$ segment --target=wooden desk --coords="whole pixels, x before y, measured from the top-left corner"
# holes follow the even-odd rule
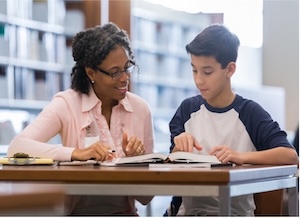
[[[297,190],[297,176],[297,165],[279,166],[257,166],[222,167],[220,168],[193,168],[189,169],[134,167],[111,167],[89,166],[3,166],[0,170],[0,180],[11,181],[61,182],[66,184],[66,189],[68,194],[93,195],[158,195],[201,196],[218,196],[220,200],[220,215],[225,216],[231,215],[231,197],[252,193],[256,193],[286,188],[290,190]],[[299,215],[298,208],[298,197],[291,195],[289,199],[289,214],[295,216]]]
[[[0,182],[0,215],[59,215],[63,215],[63,210],[62,206],[64,201],[64,189],[63,185],[55,185],[30,183],[10,182]],[[58,209],[60,205],[61,210]]]

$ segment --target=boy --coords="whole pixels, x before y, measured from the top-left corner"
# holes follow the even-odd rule
[[[198,152],[205,154],[215,155],[222,162],[232,162],[238,165],[247,164],[268,164],[272,165],[293,164],[298,164],[298,157],[294,147],[287,141],[286,134],[262,107],[253,101],[245,99],[233,92],[230,80],[236,69],[236,62],[239,44],[240,44],[238,37],[227,29],[224,25],[218,24],[214,24],[205,29],[190,43],[186,46],[186,50],[190,56],[194,81],[201,94],[184,100],[177,110],[174,116],[170,122],[171,140],[171,152],[179,151]],[[212,197],[183,197],[181,207],[178,215],[193,216],[197,215],[202,216],[207,215],[218,216],[218,198]],[[232,215],[249,216],[254,216],[255,205],[253,195],[237,196],[232,199]]]

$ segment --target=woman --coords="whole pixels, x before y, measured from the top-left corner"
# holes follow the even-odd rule
[[[75,63],[72,72],[71,89],[57,93],[48,106],[44,108],[34,121],[13,139],[8,149],[8,155],[12,156],[16,153],[21,152],[26,153],[33,157],[50,158],[60,161],[81,160],[88,160],[92,158],[101,161],[109,160],[114,157],[133,156],[153,152],[153,129],[150,109],[145,101],[133,93],[128,92],[130,76],[137,70],[127,33],[112,23],[108,24],[87,29],[78,33],[74,38],[72,45],[73,56]],[[136,198],[129,196],[72,196],[68,202],[67,214],[80,215],[137,215],[133,199],[139,200],[143,204],[147,204],[153,197],[144,197]],[[47,144],[49,140],[57,134],[61,136],[62,146]],[[87,144],[85,140],[90,133],[96,134],[98,139],[95,143]],[[110,150],[116,150],[112,154]]]

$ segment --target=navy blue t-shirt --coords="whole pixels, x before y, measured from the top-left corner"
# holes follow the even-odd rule
[[[183,132],[191,133],[203,148],[200,152],[205,154],[210,152],[213,147],[219,145],[227,145],[232,149],[239,152],[260,151],[280,146],[289,147],[294,147],[288,142],[285,131],[281,130],[277,122],[273,121],[270,115],[258,104],[251,100],[245,99],[237,94],[231,105],[224,108],[216,108],[212,107],[199,95],[184,100],[177,110],[174,116],[170,122],[171,140],[172,145],[170,149],[172,150],[174,146],[173,138]],[[219,206],[219,199],[216,197],[182,197],[184,210],[179,210],[179,215],[190,216],[202,216],[211,215],[218,216]],[[237,196],[232,198],[231,205],[232,214],[244,216],[254,216],[255,204],[253,199],[253,195]],[[176,196],[175,200],[180,204],[182,200]]]
[[[183,132],[190,132],[204,149],[202,152],[207,152],[217,145],[226,145],[236,151],[244,152],[249,151],[258,151],[272,148],[280,146],[294,147],[288,142],[286,132],[280,129],[279,125],[271,117],[259,104],[251,100],[245,99],[238,95],[237,94],[232,104],[224,108],[217,108],[211,107],[201,95],[198,95],[184,100],[181,104],[170,122],[171,142],[172,143],[171,150],[173,149],[174,145],[173,138]]]

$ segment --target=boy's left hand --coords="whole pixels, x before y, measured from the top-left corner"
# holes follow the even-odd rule
[[[238,165],[242,165],[243,164],[242,153],[237,152],[228,147],[229,146],[223,145],[217,145],[219,146],[215,146],[209,153],[210,155],[214,155],[223,163],[230,163],[228,162],[234,163]]]

